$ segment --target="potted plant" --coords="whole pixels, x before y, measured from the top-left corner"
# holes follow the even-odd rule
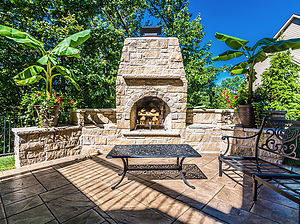
[[[0,25],[0,35],[19,43],[23,44],[27,46],[39,49],[42,55],[42,57],[37,61],[40,65],[33,65],[27,68],[14,77],[15,82],[20,85],[30,85],[35,83],[41,80],[44,80],[46,85],[45,92],[46,97],[44,101],[43,107],[40,113],[43,117],[48,116],[49,122],[43,123],[43,126],[54,126],[54,123],[50,120],[60,115],[53,115],[52,111],[60,111],[60,106],[58,102],[53,104],[52,83],[53,78],[60,75],[70,82],[75,86],[77,90],[81,90],[79,86],[76,82],[74,77],[70,70],[58,64],[58,60],[60,56],[73,57],[80,57],[80,50],[75,48],[75,47],[85,42],[90,36],[90,30],[85,30],[72,35],[61,42],[52,50],[46,51],[43,43],[37,40],[29,34],[6,26]]]
[[[257,62],[262,62],[268,58],[267,53],[274,53],[291,49],[300,49],[300,38],[284,40],[279,40],[272,38],[264,38],[256,42],[253,47],[245,46],[249,41],[227,35],[220,33],[215,34],[216,39],[225,42],[224,43],[233,50],[228,50],[212,58],[213,61],[225,61],[243,56],[247,59],[233,66],[230,71],[230,75],[236,75],[241,74],[246,76],[247,86],[244,87],[247,92],[247,96],[245,98],[245,93],[243,93],[243,97],[240,97],[241,93],[239,95],[241,103],[238,107],[238,113],[243,127],[255,127],[254,111],[252,106],[253,100],[253,84],[256,78],[256,74],[254,66]]]
[[[34,125],[38,126],[47,127],[54,127],[58,125],[59,118],[60,112],[64,112],[64,108],[69,108],[76,111],[78,102],[72,99],[68,94],[58,93],[53,93],[50,97],[44,92],[39,91],[35,91],[31,93],[26,93],[22,98],[20,109],[22,109],[22,113],[19,114],[22,120],[24,119],[26,126]],[[53,108],[50,110],[51,114],[49,114],[49,108]],[[32,112],[35,110],[36,114]]]

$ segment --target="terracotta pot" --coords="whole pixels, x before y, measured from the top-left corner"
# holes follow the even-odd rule
[[[60,114],[60,106],[58,105],[54,105],[50,116],[49,115],[48,111],[44,112],[42,118],[43,121],[41,123],[42,126],[46,128],[47,127],[57,127],[58,125]],[[41,117],[41,115],[39,107],[37,107],[35,108],[39,117]]]
[[[254,110],[252,104],[247,104],[245,105],[239,105],[238,109],[238,113],[241,123],[242,127],[249,128],[251,128],[256,127],[255,122],[255,117]]]

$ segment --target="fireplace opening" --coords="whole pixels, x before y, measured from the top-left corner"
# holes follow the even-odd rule
[[[146,129],[150,130],[155,129],[163,129],[165,130],[170,129],[170,109],[168,105],[162,100],[159,98],[149,96],[151,97],[145,97],[136,102],[133,106],[131,111],[130,122],[130,130]]]

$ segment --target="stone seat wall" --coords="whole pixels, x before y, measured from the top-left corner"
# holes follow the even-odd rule
[[[189,144],[195,148],[199,153],[219,152],[225,152],[227,145],[221,139],[222,135],[247,136],[255,134],[258,129],[241,128],[236,125],[238,121],[233,110],[197,109],[188,109],[186,129],[182,132],[152,131],[147,130],[141,131],[121,132],[117,127],[115,118],[116,114],[114,109],[86,109],[76,111],[71,113],[73,126],[66,126],[48,129],[32,127],[28,128],[14,128],[13,131],[15,135],[15,155],[16,167],[19,167],[41,162],[60,158],[68,156],[92,153],[101,153],[106,154],[112,149],[114,145],[125,144]],[[233,143],[231,153],[243,155],[253,155],[254,140],[246,140]],[[279,113],[273,115],[278,118],[284,118],[284,113]]]

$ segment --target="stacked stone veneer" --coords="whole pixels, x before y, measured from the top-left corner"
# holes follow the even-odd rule
[[[15,159],[15,164],[17,168],[28,165],[51,160],[65,157],[70,156],[79,155],[81,152],[80,138],[82,135],[82,128],[78,126],[63,126],[65,127],[49,128],[50,129],[33,127],[25,128],[16,128],[12,129],[15,135],[14,145]]]
[[[170,109],[169,124],[167,130],[179,133],[180,137],[185,134],[186,122],[187,83],[183,66],[181,51],[179,45],[178,39],[173,37],[171,38],[157,37],[145,38],[141,37],[139,38],[128,38],[125,40],[120,64],[116,84],[116,117],[118,130],[122,133],[128,132],[134,130],[134,117],[132,113],[133,107],[137,102],[145,97],[156,97],[162,100]]]

